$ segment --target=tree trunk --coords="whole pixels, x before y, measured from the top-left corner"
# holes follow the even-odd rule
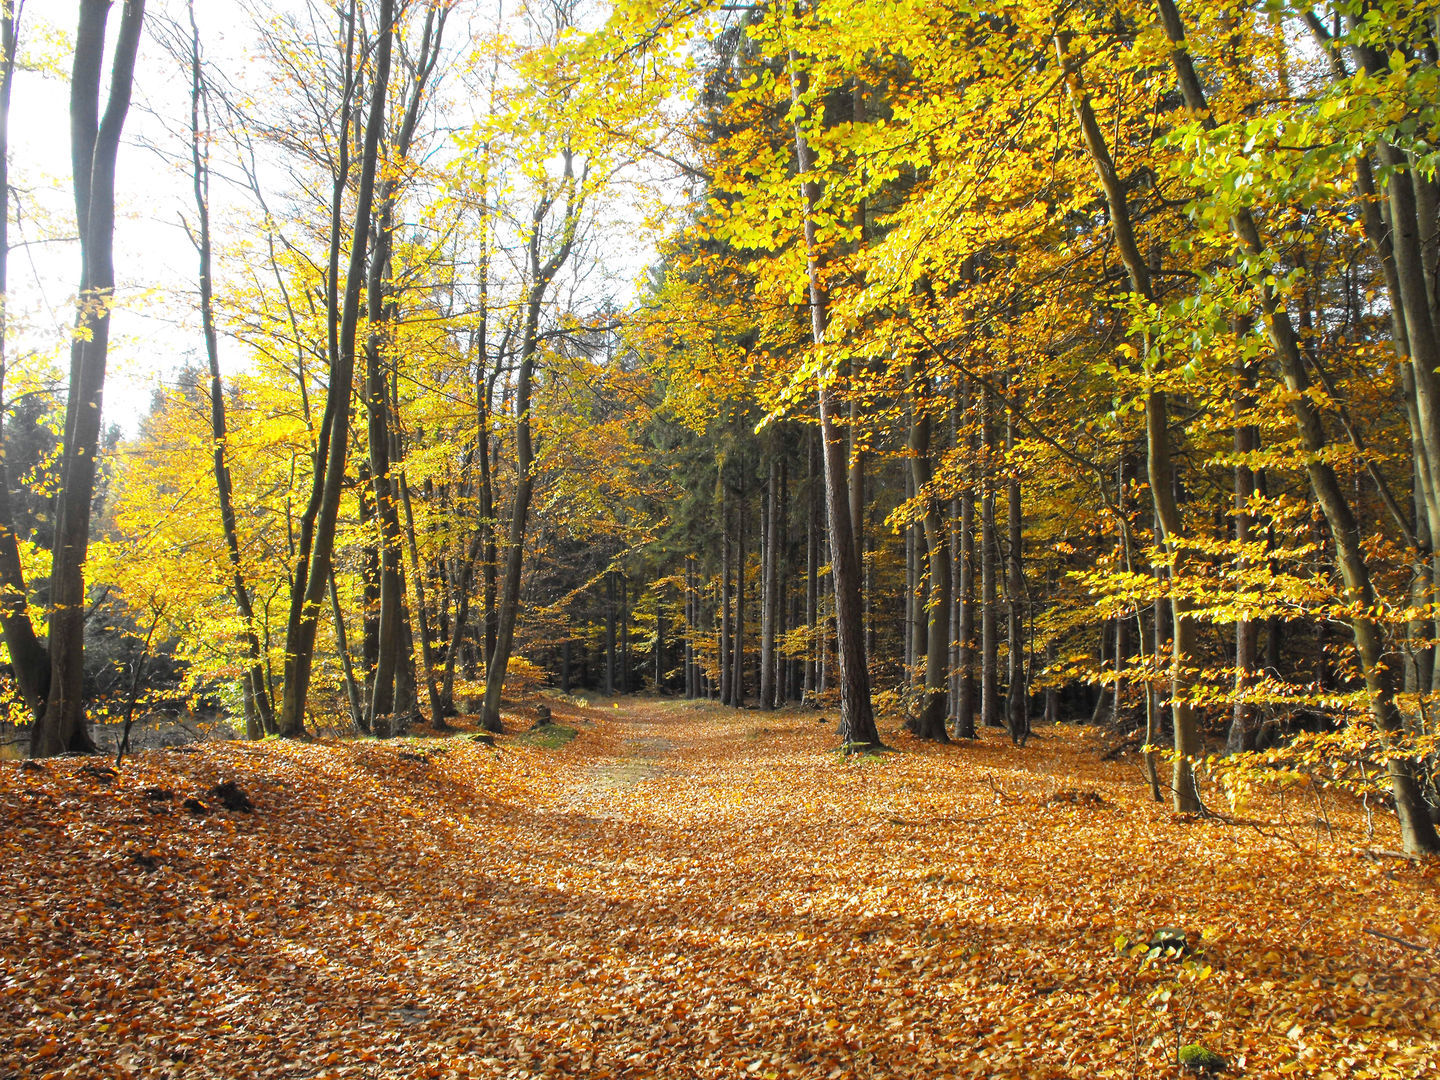
[[[605,696],[615,696],[617,683],[616,642],[616,591],[614,571],[607,571],[605,578]]]
[[[1309,383],[1294,326],[1269,285],[1261,285],[1261,306],[1289,396],[1289,405],[1306,459],[1306,467],[1312,490],[1329,526],[1345,586],[1345,595],[1355,613],[1349,618],[1368,693],[1372,720],[1385,741],[1403,734],[1404,723],[1395,699],[1394,665],[1385,663],[1382,630],[1369,615],[1377,601],[1352,509],[1333,470],[1321,454],[1327,442],[1320,419],[1308,395]],[[1386,760],[1405,850],[1413,854],[1440,852],[1440,841],[1418,784],[1414,759],[1391,752]],[[1171,57],[1186,104],[1199,115],[1208,117],[1208,104],[1185,43],[1183,24],[1172,0],[1157,0],[1166,32],[1172,43]],[[1255,255],[1266,250],[1250,211],[1242,209],[1231,220],[1232,230],[1244,249]],[[1415,370],[1421,368],[1420,357],[1412,353]],[[1433,357],[1428,370],[1434,371]]]
[[[742,709],[746,703],[745,670],[745,635],[746,555],[745,542],[746,510],[744,480],[742,473],[741,488],[737,494],[736,511],[736,597],[733,640],[733,652],[731,665],[733,684],[731,705]]]
[[[230,569],[230,588],[242,626],[249,667],[246,677],[250,690],[249,704],[265,734],[275,731],[274,710],[267,687],[267,658],[256,631],[252,597],[243,572],[230,473],[226,459],[227,424],[214,315],[212,279],[212,252],[209,207],[209,133],[208,89],[203,76],[200,40],[194,13],[194,0],[188,0],[187,5],[191,33],[190,40],[191,99],[190,103],[192,184],[197,214],[196,230],[190,236],[197,250],[199,269],[198,278],[202,330],[210,376],[210,418],[213,443],[212,462],[223,532]]]
[[[1081,80],[1080,64],[1066,53],[1063,34],[1054,39],[1086,148],[1099,178],[1110,212],[1111,228],[1133,292],[1154,304],[1150,267],[1141,255],[1133,233],[1127,197]],[[1176,591],[1172,591],[1171,607],[1174,626],[1171,666],[1172,697],[1171,701],[1175,755],[1171,788],[1176,811],[1195,813],[1200,807],[1193,774],[1193,762],[1200,750],[1198,728],[1189,699],[1189,664],[1195,648],[1195,623],[1188,615],[1188,602]],[[1172,582],[1184,579],[1188,557],[1183,541],[1181,519],[1174,492],[1174,477],[1169,440],[1167,400],[1163,392],[1153,389],[1146,397],[1147,468],[1156,518],[1170,563],[1169,576]]]
[[[501,731],[500,702],[518,614],[529,507],[533,491],[533,453],[530,409],[535,363],[539,345],[539,323],[541,308],[548,287],[569,257],[575,243],[582,196],[583,177],[576,181],[571,153],[565,149],[561,186],[567,198],[558,250],[541,262],[541,225],[558,195],[547,192],[534,212],[528,246],[530,285],[526,300],[516,391],[516,487],[511,510],[506,556],[506,566],[497,616],[495,646],[488,659],[481,723],[486,730]]]
[[[807,514],[805,619],[810,646],[806,653],[803,694],[805,700],[813,703],[817,687],[817,660],[819,581],[822,500],[820,452],[818,436],[813,433],[807,438]]]
[[[864,637],[862,583],[857,531],[852,513],[859,514],[861,499],[853,507],[846,481],[845,448],[835,427],[833,391],[829,378],[823,372],[818,376],[817,396],[828,511],[841,698],[840,736],[844,745],[878,745],[880,741],[873,715]],[[824,345],[828,321],[828,297],[821,279],[815,219],[819,197],[818,183],[813,176],[810,150],[804,134],[803,119],[798,115],[795,121],[797,163],[805,204],[803,235],[806,253],[813,343]],[[798,106],[807,80],[805,74],[797,70],[793,49],[789,55],[793,105]]]
[[[1242,700],[1255,679],[1259,624],[1245,616],[1242,602],[1242,615],[1236,620],[1235,647],[1236,669],[1234,683],[1235,699],[1227,741],[1227,751],[1232,752],[1255,750],[1258,720],[1256,706]],[[1253,406],[1254,371],[1250,365],[1241,360],[1236,362],[1236,371],[1241,386],[1235,405],[1234,446],[1237,454],[1249,454],[1259,449],[1259,429],[1246,421],[1245,415]],[[1251,542],[1251,501],[1256,492],[1254,472],[1243,461],[1234,470],[1234,525],[1236,544],[1241,546],[1240,565],[1246,566],[1243,547]],[[1248,327],[1236,326],[1237,335],[1246,332]]]
[[[983,460],[982,471],[981,524],[981,724],[988,728],[1001,728],[998,682],[997,578],[997,542],[995,516],[995,437],[992,413],[993,401],[989,388],[984,388],[981,397]]]
[[[27,708],[35,720],[42,715],[49,688],[49,658],[33,627],[28,610],[28,589],[21,560],[10,492],[10,477],[4,454],[3,422],[6,410],[4,395],[8,358],[6,351],[7,309],[0,301],[0,621],[15,678]],[[8,122],[19,35],[20,10],[16,4],[0,4],[0,300],[8,296],[9,145]]]
[[[621,694],[628,694],[630,690],[631,665],[629,633],[630,618],[628,580],[622,572],[619,576],[620,598],[620,682],[619,689]]]
[[[71,85],[72,166],[82,265],[60,466],[62,486],[56,501],[50,589],[48,650],[49,680],[43,709],[32,728],[30,751],[37,758],[68,752],[92,752],[95,748],[88,730],[84,696],[85,563],[88,546],[107,360],[111,302],[115,283],[114,257],[115,173],[120,136],[128,112],[145,0],[126,0],[114,52],[108,100],[100,116],[100,84],[109,0],[81,0]]]
[[[1008,616],[1007,639],[1009,657],[1007,715],[1007,728],[1013,744],[1023,746],[1030,735],[1029,704],[1029,689],[1026,675],[1024,629],[1026,610],[1023,565],[1023,522],[1021,502],[1021,487],[1014,455],[1014,408],[1006,413],[1005,442],[1009,477],[1007,487],[1008,523]]]
[[[732,651],[731,609],[730,600],[732,589],[729,519],[722,472],[719,485],[720,493],[719,506],[721,529],[720,621],[719,654],[719,695],[722,704],[728,706],[734,703],[731,659]]]
[[[381,0],[373,82],[365,130],[345,293],[316,454],[312,494],[302,517],[301,542],[291,586],[291,602],[286,634],[284,696],[277,724],[281,736],[303,737],[305,708],[311,675],[318,614],[328,583],[349,440],[349,406],[355,366],[355,345],[381,135],[384,125],[393,33],[394,0]],[[337,178],[332,223],[332,252],[337,251],[339,210],[346,187],[344,174]]]
[[[337,648],[341,661],[351,719],[357,730],[364,730],[364,706],[360,689],[354,674],[347,638],[346,626],[342,609],[339,600],[334,570],[332,566],[329,576],[328,588],[332,611],[334,629]]]
[[[763,577],[762,601],[760,704],[762,709],[773,709],[779,704],[777,691],[776,636],[780,600],[779,551],[780,542],[779,475],[779,451],[772,447],[765,507],[762,567]]]
[[[431,727],[438,731],[449,729],[436,680],[434,657],[429,626],[423,569],[418,553],[411,501],[405,474],[402,470],[397,472],[397,481],[403,511],[405,532],[415,592],[415,618],[419,621],[422,665],[424,671],[428,702],[431,710]]]
[[[948,711],[947,691],[949,679],[947,664],[950,649],[951,571],[947,532],[941,511],[940,499],[930,490],[934,470],[931,455],[931,418],[921,402],[915,402],[909,440],[911,482],[916,496],[922,500],[925,508],[923,523],[925,549],[928,555],[928,599],[922,612],[927,621],[923,688],[915,731],[921,738],[949,742],[946,722]]]

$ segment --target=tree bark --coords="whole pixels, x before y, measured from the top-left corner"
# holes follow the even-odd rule
[[[781,528],[779,451],[772,447],[766,501],[763,567],[762,614],[760,660],[761,668],[760,703],[761,709],[772,710],[779,704],[777,686],[784,685],[777,682],[776,649],[776,637],[780,600],[779,550]]]
[[[128,111],[144,11],[144,0],[126,0],[113,57],[108,100],[100,116],[100,81],[110,0],[81,0],[71,87],[72,168],[82,263],[60,467],[62,487],[55,504],[55,527],[51,569],[48,650],[50,670],[44,706],[31,730],[31,756],[46,757],[65,752],[94,752],[88,728],[83,694],[85,602],[84,568],[88,547],[115,279],[114,259],[115,177],[119,140]]]
[[[983,460],[981,482],[981,680],[981,724],[987,728],[1001,728],[998,681],[997,576],[997,542],[995,516],[995,474],[996,442],[992,415],[993,401],[990,389],[984,388],[981,397]]]
[[[743,708],[746,703],[745,666],[746,551],[745,546],[746,507],[743,472],[736,501],[736,532],[735,609],[732,645],[732,707]]]
[[[928,559],[928,599],[923,613],[926,618],[925,657],[923,688],[915,733],[922,738],[943,742],[949,742],[947,729],[949,672],[947,665],[950,650],[951,570],[947,533],[939,499],[931,490],[934,468],[931,453],[931,418],[923,403],[915,402],[909,445],[912,486],[926,508],[923,523],[924,543]]]
[[[497,618],[495,645],[487,661],[486,689],[481,718],[482,727],[491,731],[502,731],[499,708],[518,615],[526,533],[534,480],[532,470],[534,462],[530,408],[535,365],[539,344],[539,321],[542,304],[551,282],[570,256],[576,238],[583,199],[584,172],[578,180],[574,173],[572,156],[568,148],[562,152],[564,161],[561,185],[567,199],[558,247],[548,259],[541,259],[542,224],[559,193],[546,193],[533,214],[528,250],[530,284],[526,300],[516,392],[516,488],[512,504],[506,555],[506,566]]]
[[[265,734],[275,732],[274,708],[267,688],[268,660],[257,633],[251,593],[243,572],[231,477],[226,458],[228,432],[213,305],[212,250],[209,205],[209,162],[208,87],[204,80],[200,38],[194,14],[194,0],[186,0],[190,27],[191,98],[190,103],[192,186],[197,215],[196,228],[190,237],[197,250],[200,309],[203,335],[210,378],[210,418],[213,443],[212,464],[225,544],[230,566],[230,589],[241,621],[249,666],[246,678],[250,688],[249,702]]]
[[[277,725],[281,736],[303,738],[305,709],[312,670],[318,613],[328,582],[348,450],[350,397],[353,389],[356,338],[381,134],[383,130],[394,26],[394,0],[382,0],[373,84],[366,123],[344,301],[337,338],[338,356],[332,364],[310,499],[302,520],[302,539],[291,587],[291,601],[286,636],[284,693]],[[338,177],[333,208],[337,222],[345,180]]]
[[[1007,485],[1008,531],[1007,569],[1008,615],[1007,639],[1009,659],[1006,725],[1013,744],[1023,746],[1030,735],[1029,690],[1026,671],[1024,629],[1026,611],[1023,563],[1023,520],[1021,502],[1021,486],[1014,454],[1015,422],[1013,409],[1007,409],[1005,431],[1008,479]]]
[[[1193,772],[1193,762],[1200,750],[1198,726],[1187,694],[1192,676],[1189,667],[1196,645],[1194,620],[1188,616],[1189,602],[1172,586],[1185,579],[1188,557],[1184,545],[1181,515],[1175,498],[1166,395],[1153,387],[1145,399],[1148,477],[1161,539],[1170,562],[1168,577],[1172,585],[1171,606],[1174,628],[1171,664],[1172,697],[1171,701],[1175,756],[1171,787],[1174,807],[1178,812],[1193,813],[1200,809]],[[1133,231],[1128,201],[1082,81],[1079,62],[1066,53],[1064,35],[1056,35],[1055,42],[1087,152],[1098,175],[1111,217],[1111,228],[1133,292],[1153,304],[1155,297],[1149,265],[1141,255]]]

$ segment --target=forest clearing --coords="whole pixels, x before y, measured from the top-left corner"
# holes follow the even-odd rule
[[[1018,755],[992,733],[978,743],[941,748],[886,729],[892,752],[848,759],[834,752],[833,720],[801,711],[762,714],[705,704],[625,698],[581,707],[550,701],[571,742],[505,735],[491,748],[464,735],[322,743],[203,743],[190,752],[146,751],[114,778],[80,759],[1,768],[0,1071],[14,1077],[899,1077],[1173,1077],[1178,1046],[1201,1043],[1226,1059],[1231,1076],[1422,1077],[1440,1067],[1440,927],[1435,867],[1364,852],[1396,841],[1388,824],[1369,840],[1359,807],[1298,794],[1288,810],[1267,799],[1246,823],[1184,818],[1148,800],[1135,761],[1099,762],[1093,729],[1048,726]],[[1141,967],[1115,940],[1147,941],[1158,928],[1179,928],[1193,953]],[[251,811],[228,811],[206,792],[230,780],[254,803]]]

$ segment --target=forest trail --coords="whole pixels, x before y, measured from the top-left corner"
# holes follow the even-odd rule
[[[972,746],[931,747],[881,725],[896,753],[846,761],[835,754],[834,715],[740,711],[684,702],[625,699],[582,707],[555,702],[555,719],[580,733],[558,748],[515,733],[492,749],[458,735],[384,742],[207,744],[190,753],[147,752],[110,778],[95,760],[0,767],[0,1076],[272,1077],[1173,1077],[1176,1040],[1203,1042],[1231,1061],[1231,1076],[1421,1076],[1440,1066],[1440,957],[1369,933],[1440,944],[1435,867],[1356,857],[1364,818],[1331,805],[1334,839],[1294,816],[1275,832],[1178,819],[1148,800],[1134,764],[1099,763],[1091,730],[1049,727],[1021,753],[993,732]],[[1114,940],[1144,938],[1161,926],[1183,927],[1214,973],[1192,984],[1171,964],[1142,974]],[[254,800],[254,813],[223,811],[207,791],[230,778]],[[1175,984],[1163,1010],[1149,995]]]

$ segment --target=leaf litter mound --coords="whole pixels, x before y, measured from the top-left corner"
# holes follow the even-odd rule
[[[0,770],[0,1075],[20,1077],[503,1077],[1178,1076],[1178,1047],[1200,1042],[1223,1057],[1232,1076],[1414,1077],[1440,1070],[1440,916],[1436,866],[1355,856],[1366,826],[1357,810],[1332,809],[1330,830],[1263,830],[1179,819],[1149,801],[1133,767],[1097,761],[1081,733],[1058,727],[1016,752],[991,733],[980,744],[936,748],[893,734],[901,753],[847,762],[811,714],[769,714],[760,740],[751,714],[681,703],[630,703],[624,710],[568,708],[557,719],[580,733],[561,745],[503,737],[494,748],[462,738],[324,743],[211,743],[192,753],[146,752],[109,777],[76,760]],[[1194,954],[1141,967],[1115,940],[1142,941],[1158,927],[1181,929]]]

